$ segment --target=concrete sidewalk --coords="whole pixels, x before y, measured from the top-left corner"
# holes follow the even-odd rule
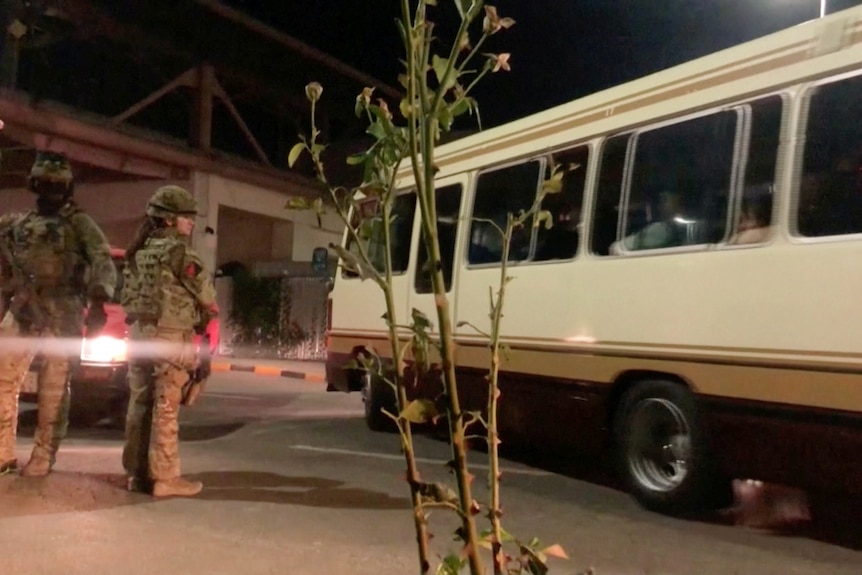
[[[212,359],[212,371],[219,372],[232,371],[279,377],[302,379],[309,381],[325,382],[325,361],[317,361],[279,360],[273,359],[251,358],[239,358],[224,356],[217,356]]]

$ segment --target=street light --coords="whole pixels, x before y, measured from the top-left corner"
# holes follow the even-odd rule
[[[821,18],[825,17],[827,0],[820,0],[820,18]]]

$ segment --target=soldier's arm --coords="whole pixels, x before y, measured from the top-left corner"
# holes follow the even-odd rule
[[[218,312],[215,289],[209,274],[205,269],[202,261],[194,251],[181,243],[173,248],[168,256],[170,260],[170,265],[179,281],[190,293],[196,299],[196,306],[201,315],[201,323],[205,326],[209,319],[217,316]]]
[[[110,254],[110,247],[104,233],[89,215],[79,212],[73,216],[72,223],[77,232],[78,237],[91,271],[87,294],[91,301],[97,300],[104,301],[113,297],[117,279],[117,273]]]
[[[191,249],[187,249],[185,252],[184,268],[185,272],[183,281],[196,296],[199,308],[211,318],[218,315],[218,309],[216,301],[216,292],[211,278],[211,274],[206,270],[202,261],[198,255]]]

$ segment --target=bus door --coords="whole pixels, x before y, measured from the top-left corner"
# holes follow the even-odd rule
[[[458,248],[462,240],[460,230],[465,226],[460,216],[468,180],[465,175],[452,178],[447,178],[437,182],[435,193],[436,198],[437,232],[440,249],[443,277],[451,311],[451,316],[454,321],[457,302],[454,296],[459,266],[454,265],[456,254],[462,252]],[[417,217],[414,232],[414,266],[410,283],[407,322],[413,322],[412,314],[414,309],[424,315],[431,324],[429,332],[435,342],[439,336],[439,325],[433,291],[432,280],[428,267],[428,257],[422,237],[419,211],[417,208]],[[439,354],[432,344],[431,349],[431,360],[435,362],[439,361]]]

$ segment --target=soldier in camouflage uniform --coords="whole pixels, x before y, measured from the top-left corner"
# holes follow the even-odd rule
[[[135,241],[127,252],[122,302],[131,326],[130,366],[129,381],[131,394],[127,416],[123,463],[128,479],[127,487],[131,491],[151,493],[155,496],[193,496],[201,491],[202,483],[181,478],[178,448],[178,415],[184,387],[190,381],[190,371],[196,367],[196,355],[192,340],[195,329],[201,333],[216,312],[215,288],[200,259],[189,245],[197,208],[195,200],[187,190],[178,186],[165,186],[156,190],[147,207],[147,217]]]
[[[32,167],[27,187],[37,195],[37,210],[0,217],[0,283],[6,312],[0,324],[0,451],[0,475],[16,470],[15,446],[19,390],[35,355],[40,352],[46,359],[38,374],[38,415],[34,447],[29,461],[20,473],[25,476],[45,476],[53,466],[58,448],[67,431],[70,396],[69,389],[70,372],[76,367],[80,351],[85,303],[89,300],[86,326],[88,335],[94,335],[104,326],[106,319],[104,304],[113,295],[117,273],[110,256],[110,249],[102,230],[72,201],[73,177],[69,162],[59,154],[39,152]],[[85,282],[85,271],[90,279]]]

